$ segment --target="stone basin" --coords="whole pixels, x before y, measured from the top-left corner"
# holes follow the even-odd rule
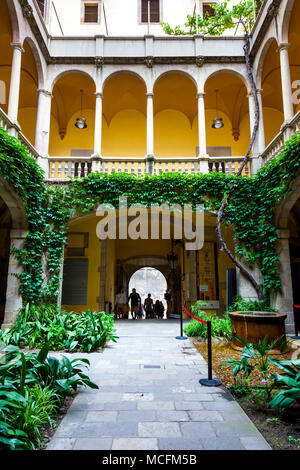
[[[244,312],[243,310],[229,313],[231,319],[232,329],[232,333],[248,343],[256,343],[268,336],[268,344],[270,344],[276,339],[282,337],[276,344],[270,354],[278,354],[282,353],[280,350],[282,343],[286,341],[285,322],[287,315],[275,312],[251,311]],[[239,341],[233,337],[231,344],[232,347],[237,350],[242,350],[244,346]],[[288,351],[286,348],[284,352]]]

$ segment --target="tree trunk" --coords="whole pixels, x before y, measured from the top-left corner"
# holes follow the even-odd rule
[[[234,184],[232,184],[229,189],[228,194],[224,197],[217,216],[217,232],[220,243],[221,250],[224,250],[232,261],[250,282],[254,288],[257,294],[259,300],[263,300],[264,296],[263,287],[257,283],[255,279],[252,275],[236,258],[231,252],[227,246],[222,234],[221,223],[223,217],[224,211],[228,204],[234,191]],[[257,134],[259,123],[259,107],[256,87],[250,61],[250,40],[245,24],[241,21],[246,32],[245,37],[244,54],[246,62],[247,75],[251,85],[251,91],[254,97],[255,109],[255,121],[250,143],[247,152],[237,173],[238,178],[242,173],[249,160],[250,154]]]

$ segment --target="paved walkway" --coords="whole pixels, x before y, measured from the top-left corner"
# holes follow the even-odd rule
[[[189,340],[183,341],[174,339],[179,330],[177,321],[118,321],[117,330],[120,337],[116,344],[110,344],[102,353],[93,353],[89,355],[91,366],[89,376],[100,386],[100,390],[83,389],[79,392],[48,446],[47,450],[133,450],[138,449],[145,450],[244,449],[270,449],[265,440],[232,397],[223,387],[210,388],[199,385],[199,378],[207,376],[207,366],[205,361],[193,346]]]

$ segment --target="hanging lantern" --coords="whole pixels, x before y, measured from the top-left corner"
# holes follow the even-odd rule
[[[76,120],[75,127],[77,127],[79,129],[83,129],[87,128],[86,119],[82,117],[79,117]],[[80,115],[82,116],[82,104],[83,94],[83,90],[80,90],[81,96],[81,110]]]
[[[212,128],[217,129],[219,129],[223,127],[224,125],[223,119],[221,117],[217,117],[213,119],[213,121]],[[218,116],[218,94],[219,90],[215,90],[216,94],[216,116]]]

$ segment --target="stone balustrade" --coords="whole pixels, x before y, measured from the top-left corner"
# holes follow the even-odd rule
[[[0,108],[0,127],[4,128],[8,133],[10,135],[19,139],[24,146],[26,147],[28,152],[30,156],[37,160],[38,160],[39,156],[39,154],[32,144],[29,141],[22,133],[19,128],[18,124],[12,122],[8,117],[4,111]]]
[[[280,154],[284,147],[286,141],[290,139],[293,134],[299,133],[300,127],[300,110],[290,121],[282,126],[281,130],[269,144],[264,151],[261,156],[263,165]]]
[[[236,173],[244,157],[208,157],[207,159],[189,158],[157,158],[150,162],[146,158],[104,157],[100,159],[94,159],[91,157],[76,157],[66,156],[64,157],[49,157],[49,180],[66,180],[70,177],[83,177],[94,171],[99,171],[106,174],[117,173],[123,173],[139,175],[143,175],[147,173],[157,175],[163,172],[193,174],[202,172],[207,173],[215,171],[230,174]],[[250,175],[250,164],[243,171],[243,175]]]

